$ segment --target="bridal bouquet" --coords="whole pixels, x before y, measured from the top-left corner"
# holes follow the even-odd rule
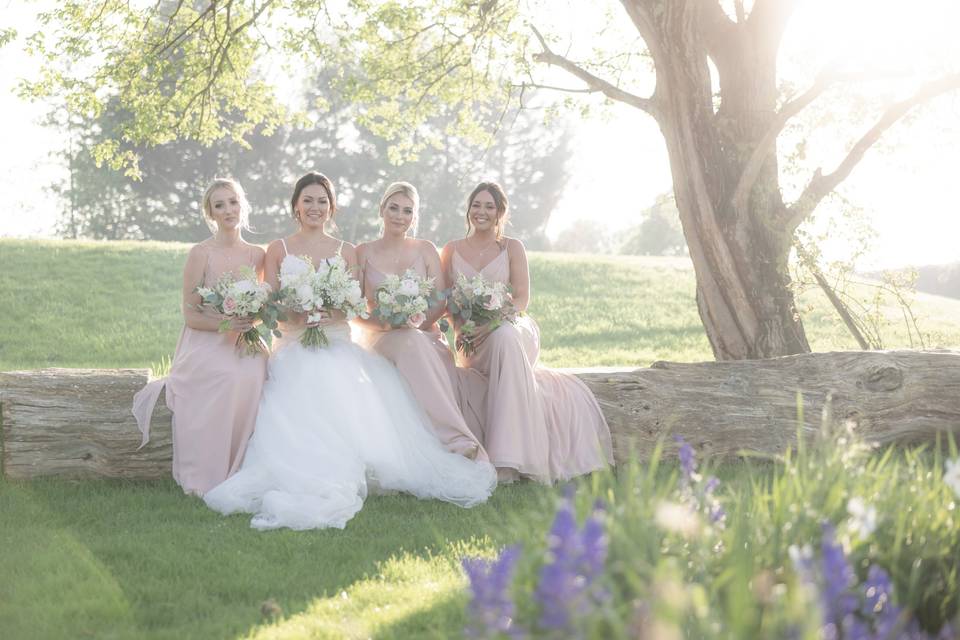
[[[201,297],[201,306],[207,306],[226,317],[219,326],[219,332],[229,331],[232,318],[258,317],[262,322],[255,327],[239,335],[236,344],[238,348],[243,344],[245,355],[255,355],[266,351],[265,335],[276,328],[277,310],[270,302],[271,287],[266,283],[259,281],[255,271],[249,267],[242,267],[235,273],[224,273],[213,287],[196,287],[195,292]]]
[[[319,312],[337,310],[344,312],[348,320],[358,317],[368,317],[365,300],[362,295],[359,282],[351,275],[345,261],[339,255],[323,262],[315,270],[309,257],[304,256],[298,260],[284,260],[279,276],[281,288],[276,297],[282,306],[293,311],[306,313],[308,324],[318,322],[322,316]],[[321,347],[330,344],[321,326],[308,326],[299,340],[305,347]]]
[[[414,269],[409,269],[402,275],[388,274],[384,281],[377,289],[375,295],[376,306],[373,311],[374,317],[396,328],[406,326],[417,328],[424,322],[434,289],[434,278],[422,278]]]
[[[451,315],[460,322],[461,331],[456,344],[457,349],[468,356],[477,348],[484,337],[501,325],[504,321],[515,322],[518,314],[513,304],[509,285],[501,282],[491,282],[479,275],[469,279],[460,273],[449,293],[447,305]],[[480,329],[485,329],[481,334]]]

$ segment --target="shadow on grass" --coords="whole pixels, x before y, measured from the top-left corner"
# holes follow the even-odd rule
[[[0,547],[0,566],[9,568],[18,553],[25,558],[12,587],[31,598],[21,598],[3,614],[17,629],[53,611],[76,610],[71,616],[55,616],[44,637],[78,637],[70,618],[88,614],[96,601],[107,600],[116,604],[89,618],[88,628],[93,637],[199,638],[245,636],[262,626],[261,604],[272,598],[289,618],[307,611],[314,603],[378,578],[384,584],[369,586],[370,599],[388,604],[392,595],[415,600],[430,589],[417,584],[396,587],[405,580],[402,559],[412,557],[425,582],[453,577],[462,584],[456,565],[464,549],[492,549],[515,539],[527,522],[549,517],[549,489],[528,485],[501,488],[488,503],[467,511],[438,501],[421,501],[408,496],[374,496],[344,530],[258,532],[249,528],[249,516],[223,517],[207,509],[199,499],[184,496],[172,481],[148,482],[39,480],[27,483],[0,482],[0,501],[4,515],[0,538],[21,540],[21,548]],[[58,572],[32,572],[29,566],[61,566]],[[391,565],[401,566],[388,581],[378,577]],[[437,613],[445,618],[449,611],[441,607]]]

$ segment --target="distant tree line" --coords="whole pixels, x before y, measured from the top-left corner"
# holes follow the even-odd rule
[[[358,122],[353,105],[313,89],[305,94],[306,104],[324,106],[307,113],[311,125],[285,126],[248,136],[246,143],[222,142],[209,147],[192,140],[175,139],[164,144],[136,146],[141,179],[135,180],[95,160],[98,146],[114,138],[127,116],[117,100],[111,101],[97,119],[58,124],[65,126],[71,143],[63,153],[69,171],[67,177],[52,189],[64,202],[57,224],[58,235],[71,238],[197,241],[210,235],[198,204],[204,189],[214,176],[233,176],[243,184],[252,206],[253,241],[264,241],[295,229],[289,210],[289,198],[294,180],[307,170],[319,170],[334,179],[341,210],[337,218],[339,235],[354,243],[375,237],[379,230],[378,201],[387,183],[407,179],[418,187],[422,199],[418,235],[439,243],[465,233],[466,196],[478,180],[499,180],[509,193],[511,213],[509,234],[523,239],[532,250],[549,248],[544,230],[570,178],[567,163],[572,134],[564,122],[548,128],[536,110],[507,113],[491,144],[481,144],[452,133],[450,117],[439,117],[427,124],[432,142],[413,159],[395,166],[388,158],[389,142]],[[330,72],[322,72],[310,87],[328,87]]]
[[[640,223],[619,233],[611,233],[606,225],[594,219],[578,219],[569,227],[561,232],[552,244],[552,249],[556,251],[584,253],[615,253],[629,255],[675,256],[687,254],[687,247],[680,224],[679,215],[674,199],[673,192],[661,194],[656,198],[654,204],[640,212]]]

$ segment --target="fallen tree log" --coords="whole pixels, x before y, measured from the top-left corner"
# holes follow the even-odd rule
[[[830,423],[850,422],[865,440],[881,444],[932,441],[940,431],[960,435],[960,351],[839,352],[806,354],[766,360],[699,363],[656,363],[648,369],[572,370],[595,394],[613,433],[615,458],[619,464],[633,455],[646,459],[664,434],[679,434],[703,453],[725,458],[750,452],[766,455],[778,454],[794,444],[798,432],[812,436],[819,433],[826,405]],[[48,369],[0,373],[0,425],[3,441],[3,472],[12,479],[38,476],[152,478],[169,476],[171,463],[171,416],[161,400],[154,413],[150,444],[138,451],[141,437],[130,411],[132,395],[147,382],[147,371],[134,369],[95,370]],[[802,415],[798,424],[798,400]]]
[[[138,452],[141,436],[131,410],[133,396],[148,381],[147,369],[44,369],[31,371],[0,372],[0,426],[2,430],[2,451],[3,473],[10,478],[27,478],[39,476],[139,478],[149,479],[170,476],[172,452],[171,415],[161,398],[154,411],[150,442]]]

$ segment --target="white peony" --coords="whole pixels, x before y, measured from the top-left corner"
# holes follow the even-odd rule
[[[287,255],[281,263],[280,274],[280,279],[285,282],[289,282],[296,279],[299,279],[308,274],[312,271],[312,265],[309,258],[297,256]]]
[[[309,284],[305,283],[298,285],[295,289],[295,294],[297,302],[300,306],[305,308],[312,305],[314,301],[314,292],[312,286]]]
[[[420,288],[417,282],[411,279],[405,279],[400,282],[400,285],[398,291],[399,295],[410,296],[415,296],[419,294]]]

